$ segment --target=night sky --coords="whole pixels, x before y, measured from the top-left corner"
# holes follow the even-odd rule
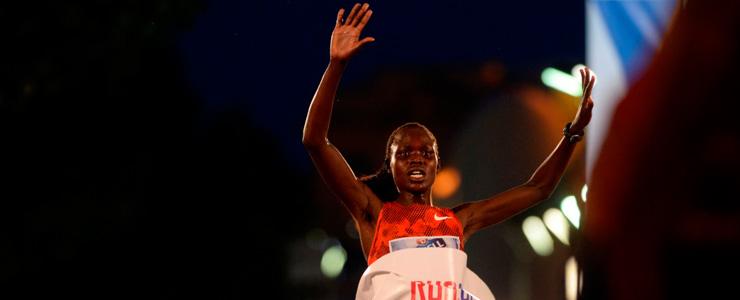
[[[4,39],[0,59],[0,183],[0,277],[2,296],[19,293],[27,298],[67,298],[249,299],[257,289],[288,299],[287,245],[324,221],[309,217],[319,209],[308,196],[318,181],[300,140],[306,109],[328,61],[329,40],[338,8],[350,8],[353,1],[221,1],[133,0],[129,1],[93,1],[83,4],[53,1],[24,1],[1,4],[0,19]],[[365,33],[377,39],[353,59],[341,85],[349,91],[388,70],[446,69],[492,61],[499,61],[516,80],[538,85],[540,70],[551,65],[566,70],[584,60],[584,13],[581,1],[385,1],[371,4],[374,14]]]
[[[308,168],[298,137],[305,118],[305,112],[328,61],[328,49],[331,32],[339,8],[351,9],[354,2],[340,1],[210,1],[205,11],[197,16],[193,30],[182,35],[181,43],[187,75],[194,89],[205,99],[210,112],[234,109],[246,111],[258,127],[267,129],[278,138],[288,160]],[[482,63],[489,60],[498,60],[530,81],[537,82],[542,69],[549,66],[558,66],[566,70],[585,59],[583,3],[576,1],[385,1],[371,4],[374,14],[364,32],[377,39],[354,58],[343,79],[343,87],[360,82],[387,68],[420,68],[426,66]]]

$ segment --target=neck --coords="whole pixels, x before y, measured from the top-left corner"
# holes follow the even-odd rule
[[[402,192],[399,196],[396,201],[402,204],[407,205],[414,204],[433,205],[431,193],[428,189],[427,191],[418,193],[408,192]]]

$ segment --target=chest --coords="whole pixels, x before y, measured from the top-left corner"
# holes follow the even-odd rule
[[[460,223],[452,211],[448,209],[429,206],[427,205],[415,205],[407,206],[396,204],[389,204],[384,206],[378,217],[376,226],[377,232],[385,236],[393,237],[404,236],[412,236],[436,234],[457,235],[461,234],[461,228]]]

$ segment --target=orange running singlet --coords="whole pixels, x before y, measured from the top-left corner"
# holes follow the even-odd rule
[[[461,223],[452,211],[447,208],[434,207],[429,205],[413,204],[407,206],[396,202],[386,202],[381,209],[376,226],[374,238],[368,257],[368,265],[389,252],[411,247],[417,248],[422,247],[450,247],[463,250],[463,229]],[[411,239],[402,239],[408,237],[435,237],[429,239],[425,238]]]

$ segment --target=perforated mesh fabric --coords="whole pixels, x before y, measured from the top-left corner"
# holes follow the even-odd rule
[[[368,257],[368,264],[372,264],[376,260],[389,252],[389,242],[398,238],[420,236],[457,236],[460,240],[460,246],[463,251],[463,231],[461,223],[450,209],[418,204],[405,205],[395,202],[386,202],[383,206],[380,212],[376,226],[373,242]]]

